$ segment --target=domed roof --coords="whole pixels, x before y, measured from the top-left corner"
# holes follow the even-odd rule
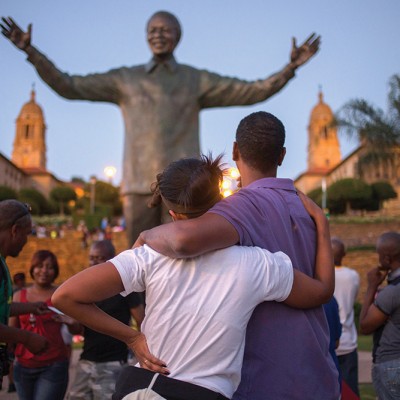
[[[319,99],[319,101],[317,105],[312,109],[311,114],[311,120],[320,119],[325,119],[325,120],[334,118],[333,117],[333,113],[331,109],[323,100],[323,95],[321,90],[318,95]]]
[[[43,112],[41,107],[36,103],[35,98],[35,91],[33,88],[31,92],[31,97],[29,102],[25,103],[21,109],[19,116],[19,118],[24,117],[28,115],[33,116],[35,115],[43,119]]]

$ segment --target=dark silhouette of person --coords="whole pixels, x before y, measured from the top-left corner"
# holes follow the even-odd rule
[[[35,333],[8,326],[9,317],[27,313],[40,314],[47,311],[47,307],[43,302],[21,303],[12,301],[13,290],[11,276],[6,261],[6,257],[17,257],[27,242],[28,236],[31,232],[32,228],[32,222],[30,214],[30,210],[27,205],[16,200],[5,200],[0,202],[0,313],[0,389],[2,382],[2,377],[8,375],[8,359],[6,344],[10,344],[23,343],[34,355],[45,350],[48,344],[47,339],[42,336]]]

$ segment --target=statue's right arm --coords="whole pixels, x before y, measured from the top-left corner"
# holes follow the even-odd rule
[[[35,68],[42,79],[56,92],[61,96],[70,99],[77,99],[118,103],[120,95],[117,82],[115,80],[115,75],[111,73],[99,74],[93,74],[85,76],[70,75],[61,71],[43,54],[31,43],[32,35],[32,27],[30,23],[26,32],[25,32],[10,18],[2,18],[1,30],[3,35],[7,38],[19,49],[23,51],[27,54],[27,59]]]
[[[231,246],[239,243],[239,236],[237,231],[230,222],[220,215],[209,212],[197,218],[183,220],[161,225],[150,230],[142,232],[134,246],[136,247],[144,244],[148,245],[160,253],[173,258],[187,258],[197,256],[207,252]]]

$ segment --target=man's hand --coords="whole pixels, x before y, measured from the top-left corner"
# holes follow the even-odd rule
[[[295,38],[292,38],[291,63],[295,69],[304,64],[313,56],[318,52],[321,38],[314,33],[313,32],[300,47],[297,47]]]
[[[146,339],[143,333],[138,333],[135,337],[130,343],[127,343],[134,353],[139,363],[142,368],[147,369],[151,371],[166,375],[170,375],[170,371],[167,368],[165,362],[153,356],[150,352],[148,348]]]
[[[62,324],[66,324],[67,327],[69,332],[70,333],[74,335],[81,334],[83,334],[84,328],[79,322],[72,318],[64,314],[56,314],[52,316],[53,320],[57,322]]]
[[[367,278],[368,286],[377,289],[382,282],[383,282],[386,277],[388,273],[388,271],[383,269],[379,267],[375,267],[367,273]]]
[[[388,274],[388,270],[379,266],[370,270],[367,274],[367,278],[368,284],[360,314],[360,332],[363,334],[370,334],[377,330],[381,326],[385,323],[389,316],[382,312],[374,303],[378,288]]]
[[[303,193],[301,191],[297,190],[298,195],[303,204],[304,207],[311,217],[315,221],[319,218],[326,218],[321,208],[312,200]]]
[[[30,311],[28,311],[28,313],[32,313],[36,315],[40,315],[45,314],[50,312],[46,303],[44,302],[34,302],[30,303],[25,303],[30,307],[31,307]]]
[[[145,232],[147,231],[143,231],[138,237],[134,244],[132,245],[132,249],[142,246],[145,244],[146,244],[145,237]]]
[[[23,343],[28,350],[32,353],[34,354],[38,354],[45,351],[46,350],[48,346],[48,342],[46,338],[42,336],[35,333],[29,332],[27,332],[29,336],[28,335],[27,340]]]
[[[31,40],[32,24],[29,24],[26,32],[23,31],[14,21],[11,17],[6,18],[2,17],[2,24],[0,24],[1,30],[3,35],[11,41],[15,46],[21,50],[25,51],[31,44]]]
[[[50,311],[47,306],[48,305],[44,302],[34,302],[30,303],[30,302],[25,303],[17,302],[12,302],[11,304],[10,311],[10,315],[13,316],[21,315],[26,314],[32,314],[39,315],[49,313]]]
[[[56,314],[52,316],[52,319],[57,322],[68,325],[71,325],[75,323],[76,321],[72,318],[64,314]]]

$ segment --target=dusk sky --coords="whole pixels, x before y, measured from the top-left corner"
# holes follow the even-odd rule
[[[290,0],[271,1],[263,0],[210,0],[196,1],[170,0],[158,1],[116,0],[55,1],[51,0],[0,0],[0,15],[12,17],[25,30],[29,22],[33,24],[32,43],[45,54],[63,71],[74,74],[101,72],[117,67],[146,63],[151,57],[145,38],[145,25],[150,16],[158,10],[166,10],[175,14],[181,22],[183,30],[182,40],[175,52],[178,62],[226,75],[248,80],[262,79],[281,69],[289,60],[292,36],[296,37],[300,43],[314,31],[323,37],[320,52],[308,63],[297,71],[296,76],[281,92],[264,102],[250,107],[217,108],[202,111],[200,117],[200,135],[202,152],[212,151],[214,155],[225,151],[227,161],[231,163],[231,150],[237,125],[242,118],[252,112],[262,110],[268,111],[280,118],[286,127],[287,157],[278,172],[279,177],[294,178],[306,169],[307,157],[307,128],[311,110],[318,102],[318,90],[321,85],[325,100],[335,112],[350,99],[363,98],[386,110],[389,77],[400,72],[400,0],[375,1],[371,0],[302,1]],[[0,152],[10,158],[15,132],[15,121],[23,104],[29,100],[31,88],[35,85],[37,102],[43,107],[47,128],[47,169],[63,181],[77,175],[86,179],[93,175],[105,180],[103,170],[106,165],[114,165],[118,171],[114,184],[120,182],[123,144],[123,121],[118,107],[111,104],[64,100],[42,82],[22,52],[1,36],[0,41]],[[356,146],[344,136],[340,135],[343,158]]]

